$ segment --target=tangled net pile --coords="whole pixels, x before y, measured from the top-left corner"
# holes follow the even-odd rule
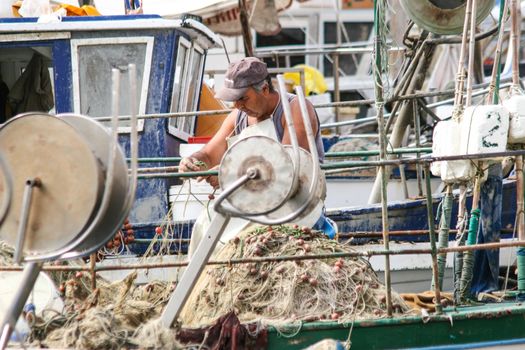
[[[9,245],[2,241],[0,241],[0,266],[4,266],[11,265],[14,263],[13,254],[14,256],[14,249]]]
[[[184,326],[197,326],[209,324],[222,315],[234,309],[241,322],[259,321],[264,324],[279,325],[284,322],[299,321],[336,320],[340,322],[350,322],[357,319],[386,317],[386,290],[367,261],[361,258],[351,258],[293,261],[276,261],[233,265],[229,267],[221,266],[208,266],[198,282],[181,315],[181,321]],[[288,226],[261,227],[245,232],[229,242],[213,257],[218,260],[280,256],[298,256],[308,254],[324,254],[353,251],[349,247],[307,228],[300,228]],[[405,313],[410,309],[397,294],[392,291],[393,309],[396,314]]]
[[[138,275],[134,272],[121,281],[109,284],[98,280],[99,288],[89,294],[88,276],[67,280],[64,295],[65,310],[58,315],[55,311],[50,314],[44,313],[42,317],[38,319],[31,329],[32,346],[56,348],[101,349],[119,349],[125,346],[131,346],[145,348],[176,348],[175,332],[163,328],[158,320],[160,314],[172,291],[171,283],[160,282],[156,281],[143,286],[136,286],[134,282]]]

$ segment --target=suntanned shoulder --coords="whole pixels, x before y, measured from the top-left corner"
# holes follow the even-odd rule
[[[302,113],[299,101],[299,98],[294,98],[290,103],[290,107],[292,114],[293,119],[295,124],[299,123],[301,128],[303,128],[303,124]],[[315,109],[312,103],[307,99],[305,99],[306,105],[314,135],[317,131],[318,126],[317,119]],[[283,126],[286,127],[286,122],[283,117]]]

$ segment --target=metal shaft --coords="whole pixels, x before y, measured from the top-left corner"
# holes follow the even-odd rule
[[[211,222],[208,230],[196,250],[194,255],[184,273],[161,316],[161,322],[166,327],[171,327],[177,319],[191,293],[193,288],[201,274],[224,230],[230,219],[230,216],[225,216],[218,213]]]
[[[33,189],[35,187],[39,187],[41,184],[40,180],[37,178],[27,180],[25,186],[23,196],[21,212],[20,217],[20,221],[18,229],[17,241],[14,254],[14,261],[18,264],[20,264],[22,260],[23,251],[27,230],[27,226],[29,218],[32,199]]]
[[[0,350],[2,350],[6,348],[12,333],[15,328],[17,321],[30,294],[41,269],[42,263],[28,263],[24,269],[21,283],[13,301],[9,304],[9,308],[6,313],[2,323],[0,339]]]

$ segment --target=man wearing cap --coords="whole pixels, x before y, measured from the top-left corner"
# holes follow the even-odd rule
[[[234,109],[226,118],[218,131],[206,145],[199,151],[194,153],[189,157],[182,159],[179,166],[179,172],[200,171],[213,168],[219,165],[223,155],[231,144],[238,139],[255,135],[262,135],[270,137],[284,144],[291,144],[290,137],[284,115],[281,99],[285,97],[289,101],[294,125],[300,147],[309,151],[309,147],[298,99],[292,94],[282,96],[273,88],[266,64],[255,57],[248,57],[230,64],[225,75],[224,86],[216,93],[215,97],[228,102],[233,102]],[[316,140],[317,150],[321,163],[324,159],[324,151],[320,133],[320,124],[314,108],[310,102],[306,101],[311,124]],[[214,187],[218,187],[218,177],[199,178],[208,182]],[[327,223],[319,221],[314,227],[321,229]],[[333,226],[327,230],[329,235],[335,234]]]
[[[290,138],[284,116],[280,95],[274,89],[265,63],[254,57],[249,57],[230,64],[226,73],[224,85],[216,94],[215,98],[234,103],[234,110],[227,116],[219,130],[203,149],[182,160],[179,168],[179,172],[197,171],[209,169],[218,165],[229,144],[240,137],[248,128],[257,128],[260,133],[269,136],[275,136],[275,139],[284,144],[290,144]],[[310,150],[308,143],[298,100],[294,94],[288,94],[284,97],[289,100],[294,124],[297,135],[299,146],[306,150]],[[320,161],[324,160],[324,152],[320,134],[319,121],[316,113],[311,103],[306,101],[311,123],[316,140]],[[206,179],[212,186],[217,187],[218,183],[216,177],[211,177]]]

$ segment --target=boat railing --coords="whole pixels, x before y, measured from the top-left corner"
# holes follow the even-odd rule
[[[417,163],[423,165],[425,170],[426,192],[426,202],[428,214],[428,230],[407,231],[399,232],[386,230],[387,235],[416,235],[426,234],[430,236],[431,248],[391,249],[389,248],[325,254],[307,254],[300,256],[280,256],[230,259],[226,260],[210,260],[206,265],[222,265],[229,266],[239,264],[284,261],[297,261],[342,258],[424,254],[431,255],[433,274],[437,274],[437,256],[449,253],[515,247],[525,247],[525,240],[520,239],[509,242],[487,243],[441,248],[437,248],[433,238],[437,234],[434,222],[432,193],[430,193],[430,172],[429,167],[432,161],[447,161],[467,159],[472,160],[479,160],[506,157],[521,157],[525,155],[525,150],[513,150],[513,151],[438,157],[423,157],[419,158],[357,161],[332,163],[324,165],[324,169],[334,169],[340,167],[350,168],[366,165],[375,167]],[[178,262],[129,264],[118,266],[105,266],[95,263],[88,266],[70,266],[47,264],[43,266],[42,271],[87,271],[93,276],[102,271],[117,270],[151,269],[183,267],[188,265],[187,260]],[[190,176],[203,175],[217,175],[216,171],[185,173],[167,172],[143,175],[139,175],[139,179],[156,178],[169,176],[182,178]],[[351,237],[363,237],[369,235],[376,237],[385,233],[350,232],[340,234],[339,239],[347,239]],[[434,287],[435,299],[435,314],[439,315],[442,311],[439,287]],[[22,271],[22,266],[0,266],[0,271]],[[405,153],[422,150],[401,149],[394,153]],[[181,239],[172,239],[173,241],[182,242]],[[387,290],[391,288],[391,284],[387,284]],[[165,159],[156,159],[157,162],[161,162]]]
[[[454,88],[447,90],[424,93],[407,94],[387,100],[386,103],[390,102],[406,100],[414,100],[427,111],[438,106],[447,105],[452,103],[454,99],[448,99],[430,104],[426,104],[423,99],[429,97],[434,97],[453,96],[455,92]],[[137,115],[137,119],[177,118],[181,118],[191,116],[221,116],[232,111],[232,109],[224,109],[220,110],[196,111],[166,113],[142,114]],[[333,108],[352,107],[375,104],[375,100],[352,100],[350,101],[345,101],[317,104],[313,104],[314,108]],[[377,118],[374,116],[339,122],[321,124],[321,129],[326,129],[340,126],[364,123],[369,122],[376,122]],[[489,83],[483,83],[472,86],[475,91],[472,96],[482,96],[489,92]],[[303,72],[304,78],[304,70],[298,69],[282,68],[284,69],[273,69],[277,72]],[[510,78],[506,79],[502,79],[502,83],[499,89],[505,89],[511,87]],[[92,119],[102,122],[106,122],[111,120],[111,116],[103,116],[101,117],[95,117]],[[123,121],[131,119],[131,115],[120,115],[119,120]],[[385,114],[386,119],[391,116],[390,112]],[[439,119],[435,114],[431,114],[435,120]],[[211,74],[219,72],[214,70]]]
[[[428,214],[428,233],[430,237],[431,247],[420,249],[392,249],[388,248],[327,254],[317,254],[298,256],[282,256],[230,259],[226,261],[220,260],[210,260],[207,265],[226,265],[254,263],[274,261],[292,261],[326,259],[346,257],[362,257],[402,255],[425,254],[431,254],[434,279],[436,281],[437,265],[437,257],[441,254],[511,247],[525,247],[525,240],[520,239],[510,242],[476,244],[464,246],[441,248],[437,248],[435,244],[435,235],[432,194],[430,190],[430,164],[437,161],[470,160],[480,160],[492,158],[511,157],[521,157],[525,155],[525,150],[514,150],[502,152],[436,157],[423,157],[374,160],[346,161],[336,162],[322,165],[324,170],[368,166],[378,167],[383,166],[397,166],[401,164],[421,164],[424,168],[426,187],[426,202]],[[94,262],[87,266],[56,266],[52,264],[45,264],[41,270],[48,271],[87,271],[94,277],[99,272],[111,270],[122,270],[170,268],[187,266],[188,262],[183,262],[155,263],[134,264],[118,266],[103,266]],[[141,173],[138,178],[144,181],[150,178],[182,178],[200,176],[218,175],[216,171],[205,171],[189,173],[177,173],[175,166],[162,172]],[[429,149],[399,149],[389,152],[393,154],[420,153],[431,151]],[[434,291],[436,295],[435,309],[438,316],[442,311],[439,287],[435,287]],[[0,266],[0,271],[20,271],[23,267],[17,266]],[[151,161],[161,163],[169,161],[163,158],[139,159],[140,164]],[[334,157],[354,154],[352,152],[340,153],[329,155]],[[382,234],[389,236],[389,232],[387,227]],[[379,151],[365,151],[369,154],[374,154]],[[391,285],[387,283],[387,290],[391,291]],[[391,304],[389,308],[389,315],[392,315]],[[390,273],[390,269],[386,269],[385,274]]]

